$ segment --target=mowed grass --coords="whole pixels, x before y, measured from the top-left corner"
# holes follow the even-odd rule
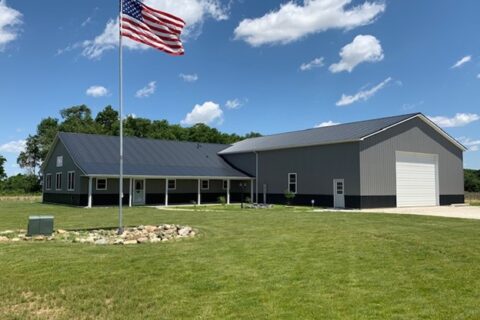
[[[210,208],[206,211],[169,211],[144,207],[125,209],[126,225],[175,223],[193,226],[201,232],[195,238],[167,243],[130,246],[100,246],[59,243],[20,243],[0,244],[0,319],[292,319],[480,319],[480,221],[415,216],[348,213],[319,213],[306,209],[278,208],[270,210],[249,210]],[[25,228],[29,214],[54,214],[56,228],[84,228],[116,226],[117,208],[85,209],[17,201],[0,203],[0,230]]]

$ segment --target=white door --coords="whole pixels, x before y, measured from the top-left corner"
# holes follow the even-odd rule
[[[438,156],[434,154],[410,153],[396,151],[396,195],[398,207],[417,206],[434,206],[439,204],[438,179]]]
[[[135,179],[133,182],[134,184],[133,203],[136,204],[145,204],[145,181],[143,180],[139,180]]]
[[[334,179],[333,182],[334,205],[335,208],[345,208],[345,204],[344,185],[344,179]]]

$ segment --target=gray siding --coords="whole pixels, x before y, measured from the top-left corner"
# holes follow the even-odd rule
[[[463,194],[463,152],[421,120],[415,118],[360,142],[360,163],[361,195],[396,195],[396,180],[395,151],[399,151],[438,154],[439,160],[438,166],[440,195],[456,195]]]
[[[46,190],[46,184],[45,182],[43,187],[45,193],[60,193],[79,194],[82,187],[82,182],[81,175],[83,174],[81,170],[77,167],[72,159],[68,153],[65,147],[59,139],[57,145],[55,145],[50,157],[47,162],[43,169],[44,181],[46,182],[46,175],[51,173],[52,177],[52,186],[51,190]],[[67,191],[67,174],[70,170],[75,172],[75,186],[74,191]],[[56,173],[61,171],[62,175],[62,186],[61,190],[56,190]],[[57,167],[56,164],[57,156],[63,156],[63,167]]]
[[[256,163],[256,158],[255,153],[251,152],[246,153],[226,154],[222,156],[228,163],[237,169],[250,175],[255,177]]]
[[[333,179],[345,179],[345,195],[360,195],[359,168],[359,145],[356,143],[346,143],[318,146],[305,147],[259,152],[258,192],[260,200],[264,184],[267,184],[267,194],[283,194],[288,187],[288,173],[297,173],[297,193],[308,195],[333,195]]]

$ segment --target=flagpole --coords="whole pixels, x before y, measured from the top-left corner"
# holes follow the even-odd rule
[[[120,152],[119,185],[119,226],[118,233],[121,234],[123,233],[123,61],[122,38],[121,32],[122,26],[122,18],[123,0],[119,0],[119,64],[119,105],[120,127]]]

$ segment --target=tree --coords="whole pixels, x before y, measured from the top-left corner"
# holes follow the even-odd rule
[[[18,174],[10,177],[2,182],[2,190],[0,190],[3,193],[17,194],[20,193],[33,193],[40,192],[41,188],[38,177],[34,175],[28,174],[26,175],[22,174]]]
[[[125,119],[124,126],[124,132],[125,136],[129,136],[140,137],[144,138],[148,137],[149,130],[151,125],[151,120],[144,118],[137,118],[130,116],[129,116]]]
[[[42,160],[41,157],[39,145],[39,139],[38,135],[29,135],[26,140],[26,144],[25,151],[22,151],[17,158],[17,162],[20,167],[28,169],[34,175],[36,175],[36,168],[40,165]]]
[[[100,127],[100,133],[108,135],[119,135],[119,116],[118,112],[109,105],[105,107],[102,111],[98,113],[95,119],[96,124]]]
[[[74,106],[69,108],[61,109],[60,113],[64,121],[60,125],[60,131],[66,132],[85,133],[96,133],[99,131],[97,125],[93,119],[91,115],[91,110],[85,105],[78,106]]]
[[[6,178],[6,173],[4,167],[4,163],[5,165],[6,159],[2,156],[0,154],[0,180],[4,180],[2,179]]]
[[[480,170],[465,169],[464,172],[464,187],[465,191],[470,192],[480,192]]]

